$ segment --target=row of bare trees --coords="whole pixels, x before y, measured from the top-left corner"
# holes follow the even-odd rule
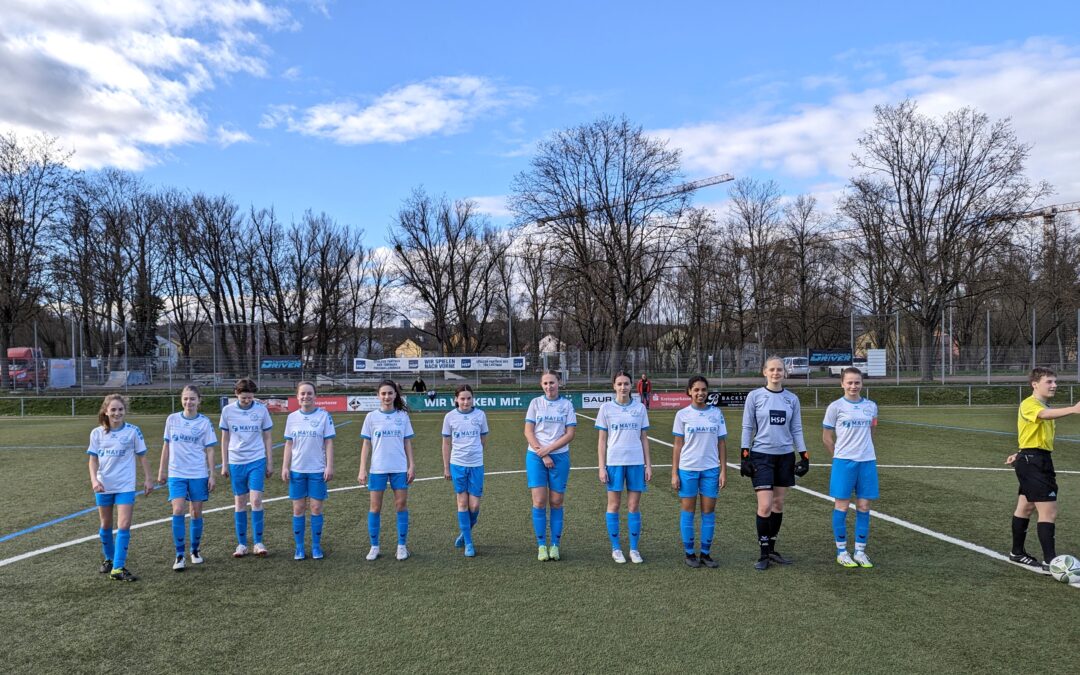
[[[945,311],[960,312],[960,331],[974,332],[987,309],[1018,318],[1002,327],[1004,344],[1054,341],[1062,353],[1076,347],[1070,317],[1080,303],[1080,233],[1070,218],[1032,219],[1020,216],[1049,194],[1049,186],[1028,180],[1023,167],[1030,148],[1017,139],[1010,125],[967,108],[932,119],[907,102],[876,108],[876,123],[862,134],[853,162],[856,172],[836,211],[825,210],[812,195],[786,196],[775,181],[745,177],[733,184],[725,210],[695,209],[682,185],[680,153],[624,119],[608,118],[557,132],[541,143],[527,169],[514,178],[508,203],[519,219],[515,228],[495,228],[474,202],[416,189],[404,199],[388,233],[388,248],[365,248],[361,229],[309,210],[296,222],[281,222],[272,208],[242,208],[227,196],[150,188],[131,173],[113,170],[85,173],[69,171],[56,139],[0,137],[0,359],[17,327],[45,313],[71,319],[88,354],[110,354],[122,343],[132,354],[151,355],[159,326],[167,325],[186,356],[213,325],[214,354],[319,354],[337,358],[372,354],[380,328],[402,317],[416,319],[430,349],[446,354],[536,350],[544,336],[586,350],[611,352],[613,369],[622,350],[644,347],[704,352],[749,345],[793,347],[847,345],[850,315],[899,316],[918,328],[906,347],[917,352],[925,376]],[[1039,311],[1041,335],[1024,335],[1024,317]],[[886,321],[874,326],[883,347],[889,340]]]

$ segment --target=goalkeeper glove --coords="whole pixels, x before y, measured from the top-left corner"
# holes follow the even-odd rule
[[[795,476],[802,477],[808,473],[810,468],[809,457],[808,452],[803,451],[799,453],[800,458],[798,462],[796,463],[794,471]]]
[[[746,477],[753,477],[755,471],[754,467],[749,458],[749,448],[742,448],[741,453],[740,475]]]

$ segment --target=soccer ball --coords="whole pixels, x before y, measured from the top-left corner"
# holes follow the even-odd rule
[[[1052,560],[1049,565],[1049,569],[1053,577],[1057,580],[1066,583],[1080,583],[1080,560],[1073,556],[1069,555],[1059,555]]]

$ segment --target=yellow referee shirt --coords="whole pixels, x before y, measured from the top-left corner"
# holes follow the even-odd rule
[[[1033,395],[1022,401],[1019,409],[1018,420],[1018,438],[1019,448],[1039,448],[1052,451],[1055,431],[1055,421],[1051,419],[1040,419],[1038,415],[1039,411],[1048,408],[1047,404],[1039,400]]]

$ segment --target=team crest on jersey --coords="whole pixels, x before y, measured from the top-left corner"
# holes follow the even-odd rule
[[[313,428],[317,427],[319,424],[319,420],[313,417],[309,418],[306,419],[307,423]]]

